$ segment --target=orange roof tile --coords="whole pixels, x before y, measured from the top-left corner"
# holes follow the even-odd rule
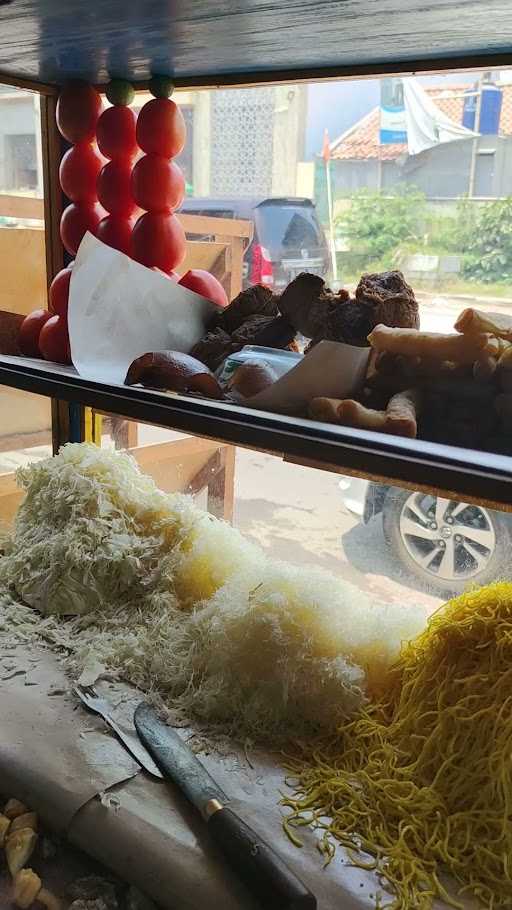
[[[394,160],[403,154],[407,154],[407,144],[380,144],[379,138],[380,124],[380,109],[376,107],[336,140],[331,143],[331,157],[335,160]],[[462,123],[463,100],[464,91],[468,89],[468,85],[454,85],[426,89],[441,111],[457,123]],[[512,135],[512,85],[502,85],[503,95],[500,119],[500,135]]]

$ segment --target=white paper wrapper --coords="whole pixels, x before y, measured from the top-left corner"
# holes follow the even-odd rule
[[[136,357],[148,352],[163,350],[174,350],[186,353],[205,335],[207,321],[217,309],[211,302],[171,281],[160,274],[139,264],[126,255],[111,248],[87,233],[84,238],[77,253],[70,286],[68,318],[72,360],[79,374],[85,378],[110,383],[123,383],[129,366]]]

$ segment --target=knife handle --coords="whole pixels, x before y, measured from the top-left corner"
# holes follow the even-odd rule
[[[227,807],[220,807],[208,818],[208,827],[219,847],[251,892],[259,898],[266,910],[317,910],[317,899],[268,844],[257,835],[243,820]]]

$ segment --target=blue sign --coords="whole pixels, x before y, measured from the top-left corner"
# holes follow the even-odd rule
[[[401,78],[387,78],[381,80],[380,130],[379,137],[380,144],[407,144],[407,132],[403,85]]]

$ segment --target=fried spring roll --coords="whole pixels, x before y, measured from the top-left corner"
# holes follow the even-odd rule
[[[371,409],[366,407],[359,402],[350,399],[344,400],[322,397],[312,399],[310,406],[310,414],[313,418],[352,427],[384,431],[386,412]]]
[[[379,324],[368,336],[368,341],[374,349],[380,352],[385,351],[396,354],[402,354],[413,357],[430,358],[440,361],[453,361],[459,364],[473,364],[484,352],[491,353],[498,353],[499,346],[498,340],[487,334],[472,335],[431,333],[401,328],[392,328]]]
[[[459,316],[454,325],[455,330],[464,334],[477,334],[488,333],[512,341],[512,316],[502,313],[486,313],[473,308],[466,308]]]

